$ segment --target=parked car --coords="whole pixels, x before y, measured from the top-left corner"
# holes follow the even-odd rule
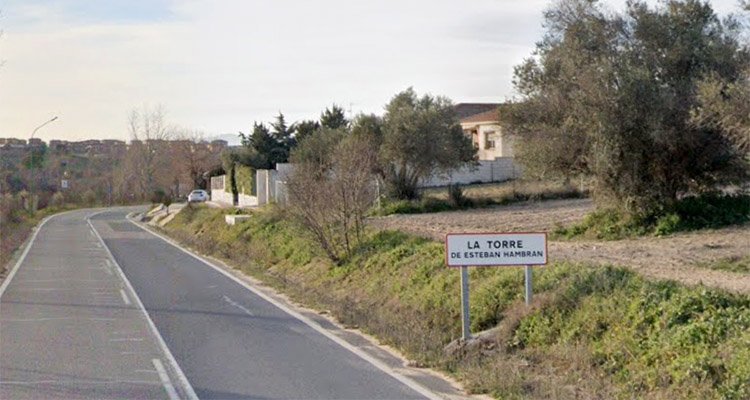
[[[207,192],[204,190],[193,190],[188,196],[188,202],[204,202],[208,200],[209,200],[209,196]]]

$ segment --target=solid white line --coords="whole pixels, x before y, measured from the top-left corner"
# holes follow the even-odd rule
[[[124,290],[121,289],[120,292],[121,295],[123,300],[126,305],[130,305],[131,303],[130,299],[127,296]]]
[[[152,362],[158,374],[161,381],[171,400],[180,400],[173,385],[170,380],[168,375],[165,370],[160,360],[158,359],[152,359]]]
[[[440,396],[410,378],[399,373],[386,364],[339,337],[328,331],[312,320],[281,303],[233,275],[222,268],[190,251],[171,239],[141,225],[129,219],[130,222],[135,225],[168,243],[201,262],[209,266],[252,292],[288,314],[304,323],[314,330],[372,365],[383,372],[420,394],[431,400],[442,400]]]
[[[15,275],[28,254],[38,234],[42,228],[48,221],[54,217],[65,214],[69,213],[76,210],[72,210],[46,217],[41,222],[37,227],[34,233],[25,248],[22,254],[4,281],[0,285],[0,299]]]
[[[118,274],[127,287],[135,302],[142,312],[153,334],[156,338],[163,352],[179,380],[181,385],[189,399],[193,400],[198,398],[193,388],[171,352],[165,342],[145,308],[137,293],[125,275],[122,269],[109,248],[91,222],[90,218],[98,214],[105,212],[106,210],[92,214],[87,217],[87,221],[92,230],[104,247],[103,247],[115,267],[116,267]]]

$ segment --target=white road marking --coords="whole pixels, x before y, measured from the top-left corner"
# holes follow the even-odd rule
[[[131,303],[130,299],[127,296],[124,290],[121,289],[120,292],[121,295],[123,300],[126,305],[130,305]]]
[[[348,342],[325,329],[314,321],[295,311],[247,283],[220,267],[185,248],[175,241],[141,225],[132,220],[128,220],[134,225],[174,246],[195,259],[209,266],[252,292],[263,299],[295,318],[307,325],[314,330],[362,359],[393,378],[420,394],[431,400],[442,400],[440,396],[408,377],[397,372],[386,364]]]
[[[240,304],[234,301],[230,298],[228,296],[224,295],[223,297],[224,301],[237,308],[241,310],[245,313],[251,316],[255,316],[255,314],[251,311]]]
[[[168,375],[165,370],[160,360],[155,358],[151,360],[161,380],[163,385],[169,396],[171,400],[180,400],[173,385],[170,380]]]
[[[139,342],[145,340],[142,338],[117,338],[113,339],[109,339],[110,342]]]
[[[98,214],[105,212],[106,210],[92,214],[87,217],[87,222],[99,241],[104,245],[104,249],[108,255],[109,258],[115,267],[119,276],[125,284],[132,295],[135,302],[142,312],[153,334],[156,338],[163,352],[180,382],[181,386],[185,391],[188,399],[197,400],[198,398],[193,388],[171,352],[165,342],[145,308],[137,293],[125,275],[122,269],[109,248],[106,245],[103,239],[96,230],[91,222],[90,218]]]

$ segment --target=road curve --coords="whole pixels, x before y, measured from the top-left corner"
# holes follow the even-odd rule
[[[130,209],[111,209],[103,212],[83,211],[56,216],[41,227],[14,276],[9,276],[4,293],[0,290],[0,398],[170,398],[273,399],[406,399],[425,398],[424,393],[382,370],[220,272],[125,219]]]

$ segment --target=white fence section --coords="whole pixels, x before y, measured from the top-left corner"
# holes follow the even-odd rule
[[[442,176],[435,176],[421,183],[420,187],[427,187],[446,186],[450,184],[464,184],[479,183],[500,182],[509,180],[519,178],[521,174],[521,169],[514,161],[512,157],[500,157],[493,160],[479,160],[477,166],[466,167]]]
[[[294,165],[287,163],[278,163],[275,170],[257,170],[255,183],[256,187],[256,197],[245,193],[239,193],[237,204],[233,202],[232,193],[225,190],[225,184],[229,183],[224,175],[211,177],[211,200],[226,205],[236,205],[240,207],[253,207],[275,202],[283,204],[287,202],[287,181],[294,169]],[[516,165],[511,157],[501,157],[494,160],[480,160],[476,166],[466,167],[442,176],[436,176],[423,182],[420,186],[425,187],[445,186],[449,184],[464,184],[498,182],[519,178],[522,170]]]

